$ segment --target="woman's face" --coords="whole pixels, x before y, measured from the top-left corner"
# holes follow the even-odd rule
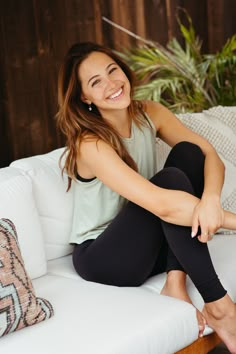
[[[114,60],[107,55],[101,52],[92,52],[81,64],[78,71],[78,75],[81,82],[82,90],[82,95],[81,99],[88,104],[94,103],[101,114],[106,113],[109,111],[125,109],[130,105],[130,84],[126,75]]]

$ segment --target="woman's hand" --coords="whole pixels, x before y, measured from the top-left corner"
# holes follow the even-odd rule
[[[220,202],[220,198],[216,196],[210,196],[204,197],[204,195],[196,206],[194,210],[192,224],[192,237],[195,237],[197,234],[199,226],[202,232],[198,237],[199,241],[204,242],[204,243],[212,239],[212,237],[217,230],[223,225],[224,221],[224,213],[221,207]]]

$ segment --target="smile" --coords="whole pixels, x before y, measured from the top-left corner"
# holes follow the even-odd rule
[[[122,88],[120,89],[116,92],[107,98],[110,99],[115,99],[119,97],[119,95],[120,97],[123,92],[123,89]]]

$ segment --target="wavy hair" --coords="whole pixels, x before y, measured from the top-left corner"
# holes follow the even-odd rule
[[[131,88],[131,102],[128,108],[130,119],[134,121],[139,127],[144,124],[143,105],[141,101],[132,100],[134,84],[134,75],[130,68],[110,49],[95,43],[86,42],[74,44],[68,51],[66,55],[59,71],[58,82],[58,99],[59,109],[56,117],[58,126],[66,137],[66,148],[60,160],[60,164],[64,155],[65,161],[62,173],[66,171],[68,178],[68,190],[70,189],[72,179],[76,179],[77,173],[76,159],[78,155],[81,141],[89,136],[101,139],[110,145],[125,162],[132,168],[137,171],[137,165],[129,154],[123,143],[122,139],[118,133],[101,115],[96,106],[92,104],[92,111],[88,111],[88,105],[82,101],[81,97],[82,93],[82,89],[78,74],[79,67],[84,60],[93,52],[100,52],[105,54],[114,60],[123,71],[129,80]]]

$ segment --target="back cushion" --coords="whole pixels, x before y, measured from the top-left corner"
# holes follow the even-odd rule
[[[13,162],[11,166],[22,170],[31,178],[33,187],[33,192],[41,223],[45,242],[46,258],[49,260],[61,257],[71,253],[72,247],[69,243],[69,239],[72,222],[72,210],[73,206],[72,189],[68,192],[66,192],[67,186],[67,176],[62,177],[59,162],[60,157],[64,150],[62,147],[47,154],[39,155],[19,160]]]
[[[18,170],[10,167],[0,169],[0,218],[4,218],[11,219],[15,225],[18,231],[18,238],[21,251],[25,264],[26,269],[31,279],[39,277],[46,274],[46,261],[42,231],[40,222],[33,196],[32,191],[32,183],[30,177],[21,174]]]
[[[217,106],[199,113],[194,113],[178,114],[177,118],[191,130],[202,136],[212,144],[218,153],[225,165],[225,180],[221,197],[222,207],[226,210],[236,213],[236,186],[235,182],[236,172],[236,107],[227,107]],[[157,139],[157,157],[158,171],[162,168],[170,150],[169,146],[159,139]],[[228,230],[220,230],[226,233],[232,233]]]
[[[235,182],[236,172],[236,107],[227,107],[217,106],[199,113],[180,114],[178,117],[182,122],[184,124],[192,130],[205,138],[212,144],[218,153],[225,165],[225,181],[222,192],[221,200],[223,209],[236,213],[236,186]]]

